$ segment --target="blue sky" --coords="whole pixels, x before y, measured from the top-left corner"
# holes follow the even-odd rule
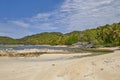
[[[9,36],[15,38],[21,38],[21,37],[33,34],[35,34],[43,32],[53,32],[51,31],[58,32],[62,32],[64,33],[76,30],[83,30],[100,26],[100,25],[111,24],[115,22],[120,22],[120,0],[0,0],[0,36]]]
[[[0,0],[0,18],[4,19],[5,18],[13,18],[15,19],[20,18],[31,17],[38,13],[43,13],[47,12],[52,11],[58,7],[62,2],[62,0]]]

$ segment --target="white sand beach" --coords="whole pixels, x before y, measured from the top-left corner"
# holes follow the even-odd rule
[[[103,55],[87,57],[77,58],[73,58],[71,57],[85,55],[84,53],[76,54],[44,54],[39,57],[26,57],[28,58],[21,57],[17,58],[17,57],[12,58],[8,57],[1,57],[0,60],[0,80],[120,80],[120,51],[118,50],[117,50],[113,53]]]

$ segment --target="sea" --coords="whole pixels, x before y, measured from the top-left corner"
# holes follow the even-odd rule
[[[71,48],[67,47],[59,47],[46,45],[6,45],[0,44],[0,50],[19,50],[32,49],[48,49],[61,50],[71,50]]]

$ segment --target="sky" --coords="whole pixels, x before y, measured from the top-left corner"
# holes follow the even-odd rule
[[[39,33],[44,32],[60,32],[65,33],[70,32],[75,30],[76,31],[88,29],[95,28],[102,25],[116,23],[116,22],[120,22],[120,0],[0,0],[0,36],[8,36],[14,38],[21,38],[25,36]]]

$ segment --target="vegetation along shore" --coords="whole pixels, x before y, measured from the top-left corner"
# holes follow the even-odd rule
[[[39,45],[71,45],[78,42],[90,42],[98,46],[119,46],[120,44],[120,23],[116,23],[109,25],[109,24],[102,26],[96,27],[98,28],[84,30],[82,31],[75,31],[68,33],[64,34],[59,32],[46,32],[42,33],[29,36],[26,36],[22,38],[18,39],[14,39],[9,37],[1,36],[0,39],[0,44],[24,44],[28,45],[26,44]]]

